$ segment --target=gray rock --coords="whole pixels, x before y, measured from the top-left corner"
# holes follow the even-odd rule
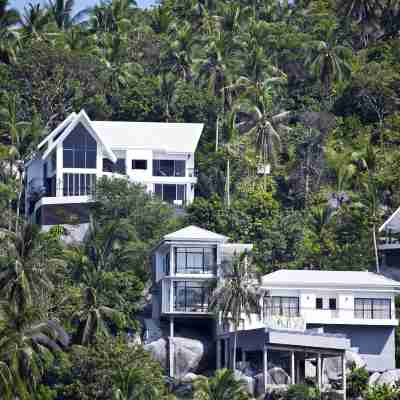
[[[381,375],[377,381],[376,382],[377,385],[384,385],[394,386],[399,380],[400,382],[400,369],[393,369],[395,370],[390,370],[383,373]]]
[[[274,367],[268,370],[267,384],[268,383],[278,385],[285,385],[290,384],[290,378],[289,376],[284,369],[278,367]]]
[[[234,375],[236,380],[245,382],[246,390],[251,396],[254,396],[255,392],[255,379],[249,376],[247,376],[240,371],[239,370],[235,370],[235,374]]]
[[[378,372],[374,372],[369,378],[368,383],[368,385],[375,385],[379,379],[381,375],[382,374]]]
[[[190,372],[195,372],[204,354],[204,346],[199,340],[177,337],[173,339],[175,370],[175,378],[181,379]],[[167,360],[168,354],[168,348],[167,341],[165,338],[161,338],[153,342],[144,345],[144,349],[150,352],[153,358],[160,363],[163,368],[167,369],[168,364]]]
[[[194,373],[190,372],[186,374],[181,380],[182,383],[192,383],[201,377],[201,375],[198,375]]]

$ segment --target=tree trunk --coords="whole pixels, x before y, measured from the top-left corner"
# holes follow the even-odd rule
[[[375,224],[373,224],[373,240],[374,250],[376,266],[376,272],[379,273],[380,273],[380,268],[379,261],[378,250],[377,245],[376,232]]]
[[[233,358],[232,366],[232,368],[235,372],[236,368],[236,361],[237,345],[238,327],[239,326],[235,326],[234,341],[233,351],[233,355],[232,360]]]
[[[229,210],[230,206],[230,161],[228,158],[227,163],[226,181],[225,192],[225,197],[226,205]]]

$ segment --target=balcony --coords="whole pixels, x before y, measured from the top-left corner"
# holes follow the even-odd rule
[[[173,312],[182,313],[208,313],[210,295],[212,291],[210,287],[199,282],[181,281],[177,281],[173,283]]]

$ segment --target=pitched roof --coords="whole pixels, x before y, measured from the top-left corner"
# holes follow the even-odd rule
[[[105,143],[112,148],[144,148],[170,152],[190,152],[194,154],[203,129],[203,124],[189,123],[172,123],[138,122],[93,121],[92,124],[99,133]]]
[[[262,277],[262,286],[270,287],[351,287],[400,288],[400,282],[398,282],[375,273],[364,271],[327,271],[305,270],[286,270],[282,269],[266,275]]]
[[[400,206],[384,223],[379,229],[379,233],[380,232],[384,230],[390,230],[395,233],[400,232]]]
[[[193,225],[191,225],[172,233],[165,235],[164,238],[165,241],[182,241],[186,240],[191,241],[191,240],[206,241],[211,241],[224,242],[228,240],[228,237],[198,227]]]

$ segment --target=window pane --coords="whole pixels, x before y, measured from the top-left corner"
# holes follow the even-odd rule
[[[162,185],[160,184],[155,184],[154,187],[154,192],[156,195],[157,196],[161,199],[162,199]]]
[[[90,168],[95,169],[96,167],[96,162],[97,154],[96,150],[94,150],[90,149],[86,151],[86,168]]]
[[[79,174],[75,174],[73,175],[74,177],[74,195],[76,196],[80,195],[79,186],[80,185],[79,178]]]
[[[186,197],[186,185],[177,185],[177,200],[182,200],[183,203],[185,203]]]
[[[63,195],[66,196],[68,195],[68,174],[65,174],[64,172],[63,177]]]
[[[74,168],[85,168],[85,150],[83,149],[76,149],[75,152],[75,163]]]
[[[122,174],[126,174],[126,163],[125,159],[117,159],[116,166],[116,172]]]
[[[166,184],[168,185],[163,185],[163,200],[169,203],[173,203],[176,198],[176,185],[172,185]]]
[[[73,150],[68,149],[64,149],[63,152],[63,167],[66,168],[73,168],[74,164],[73,163]]]
[[[185,161],[183,160],[176,160],[175,163],[175,176],[184,177],[186,173],[185,168]]]
[[[72,196],[73,194],[74,196],[74,178],[73,174],[68,174],[68,195]]]
[[[85,185],[85,176],[84,174],[80,174],[80,181],[79,194],[82,195],[87,195],[87,193]]]
[[[147,160],[132,160],[132,169],[146,170],[147,168]]]

